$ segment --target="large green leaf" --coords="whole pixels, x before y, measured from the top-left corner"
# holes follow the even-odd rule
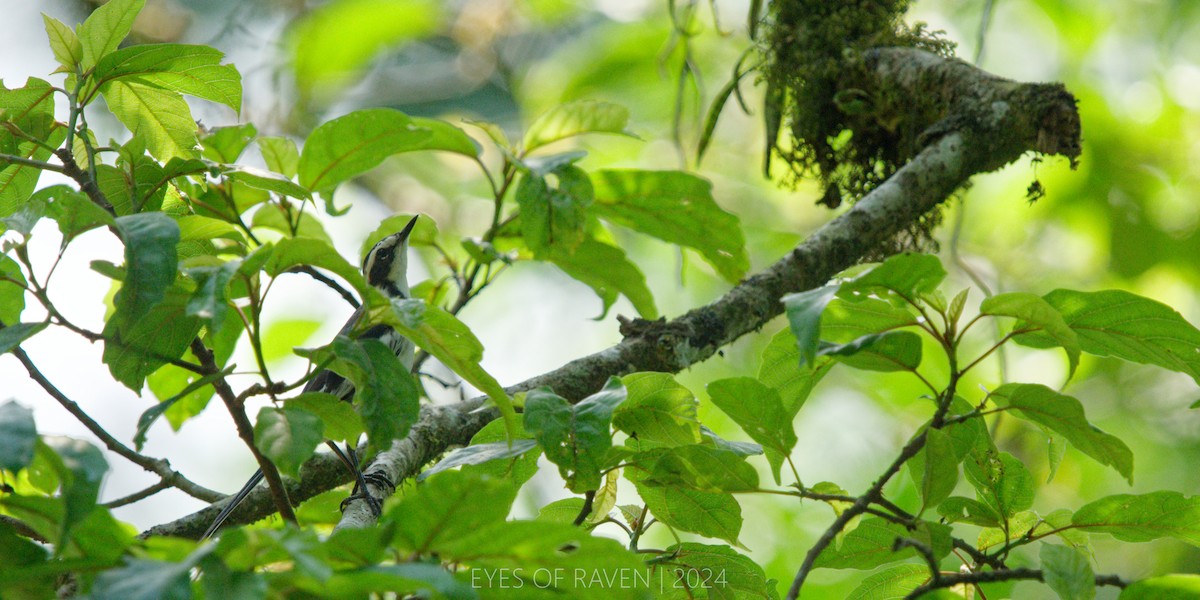
[[[163,301],[155,305],[144,315],[125,327],[118,326],[117,318],[109,319],[103,331],[105,339],[102,359],[115,379],[136,392],[140,392],[145,378],[172,359],[179,358],[186,350],[190,342],[200,330],[201,320],[186,315],[186,307],[189,297],[186,291],[174,287],[168,289]]]
[[[835,298],[826,307],[821,319],[820,339],[837,343],[846,343],[870,334],[886,332],[918,324],[917,319],[906,306],[897,306],[881,300],[870,298],[859,298],[849,299]]]
[[[671,243],[696,249],[727,281],[738,282],[750,267],[739,219],[718,206],[712,195],[712,183],[691,174],[675,171],[602,170],[594,173],[595,199],[594,210],[600,217]]]
[[[385,305],[378,304],[383,295],[372,288],[370,322],[390,325],[405,337],[437,359],[469,383],[486,394],[503,415],[510,439],[516,434],[518,421],[511,399],[500,385],[480,364],[483,354],[483,346],[468,327],[453,315],[437,307],[426,305],[422,300],[408,299],[396,299]]]
[[[116,218],[116,227],[125,246],[125,279],[114,300],[116,310],[112,319],[120,329],[128,329],[136,325],[164,296],[177,275],[177,257],[175,248],[180,239],[180,231],[176,221],[162,213],[142,213]]]
[[[814,364],[820,345],[821,317],[826,307],[838,292],[839,288],[836,284],[783,296],[782,301],[786,309],[786,315],[798,346],[801,367]]]
[[[1140,580],[1123,589],[1118,600],[1197,600],[1200,596],[1200,575],[1190,574],[1173,574]]]
[[[332,272],[339,276],[352,286],[360,295],[365,296],[369,293],[366,280],[359,269],[347,262],[327,241],[305,237],[284,239],[277,243],[264,268],[270,276],[275,277],[293,267],[303,265],[315,266]]]
[[[778,392],[789,421],[797,415],[813,389],[829,371],[835,362],[827,357],[820,357],[813,362],[801,365],[799,348],[795,336],[789,328],[784,328],[774,336],[763,350],[758,375],[759,381]]]
[[[668,580],[659,598],[692,600],[698,590],[706,590],[710,599],[725,598],[750,599],[778,599],[775,580],[768,580],[761,566],[728,546],[710,545],[690,542],[669,546],[664,552],[670,559],[659,564]]]
[[[846,600],[900,600],[907,597],[909,593],[928,581],[930,576],[929,568],[923,564],[902,564],[878,571],[863,579],[861,583],[847,596]]]
[[[480,430],[471,440],[470,446],[488,446],[500,452],[500,445],[511,452],[532,442],[535,447],[525,451],[519,456],[508,459],[490,460],[476,464],[465,464],[461,470],[506,480],[518,487],[522,486],[539,471],[538,462],[543,453],[536,446],[536,442],[517,422],[517,430],[511,439],[507,433],[506,424],[503,419],[496,419]]]
[[[1169,306],[1125,291],[1082,292],[1060,289],[1045,295],[1045,300],[1060,312],[1067,324],[1077,335],[1080,346],[1084,352],[1100,356],[1112,356],[1129,361],[1152,365],[1187,374],[1200,383],[1200,339],[1200,331]],[[1058,342],[1042,331],[1015,337],[1017,343],[1037,348],[1057,347]]]
[[[912,531],[900,524],[890,522],[877,517],[867,517],[862,520],[855,529],[844,536],[840,545],[826,548],[815,562],[815,567],[842,569],[870,569],[893,562],[897,562],[917,555],[915,549],[911,547],[896,551],[894,545],[897,538],[913,539],[921,543],[932,552],[936,560],[948,555],[952,547],[949,526],[921,520]]]
[[[578,493],[600,489],[601,472],[608,449],[612,447],[611,419],[613,411],[626,397],[626,389],[618,378],[612,378],[602,390],[573,405],[547,388],[538,388],[527,393],[524,411],[524,427],[536,439],[550,461],[556,464],[569,489]]]
[[[516,487],[509,482],[478,474],[455,471],[447,471],[429,479],[407,494],[388,511],[387,519],[395,522],[395,543],[401,548],[422,553],[443,551],[484,526],[505,520],[516,494]]]
[[[33,459],[35,446],[38,438],[32,411],[12,400],[0,405],[0,469],[16,473],[28,466]]]
[[[600,318],[604,316],[620,294],[625,295],[642,318],[655,319],[658,315],[654,299],[646,283],[645,275],[629,260],[622,249],[589,237],[585,239],[572,253],[555,252],[550,255],[550,260],[567,274],[591,287],[602,300],[603,308]]]
[[[884,332],[868,334],[844,344],[829,344],[822,342],[817,356],[829,356],[851,367],[862,370],[886,372],[913,371],[919,367],[922,359],[922,342],[920,336],[912,332],[904,331],[888,331]]]
[[[24,87],[9,90],[0,84],[0,119],[5,125],[0,128],[0,153],[43,161],[49,158],[51,151],[44,146],[57,147],[65,137],[65,128],[55,126],[53,89],[47,81],[29,77]],[[0,160],[0,217],[7,217],[22,208],[36,188],[42,170],[29,165],[13,164]],[[34,138],[36,142],[15,134],[9,127],[16,127],[21,133]]]
[[[1069,364],[1068,380],[1073,375],[1078,365],[1081,351],[1076,333],[1068,326],[1061,313],[1042,298],[1029,293],[1015,292],[992,296],[981,303],[979,312],[986,315],[1015,317],[1021,320],[1014,331],[1024,331],[1037,328],[1063,348],[1068,356]]]
[[[326,439],[337,441],[344,441],[355,445],[364,431],[363,420],[355,410],[352,404],[330,393],[316,392],[307,392],[287,400],[285,404],[286,408],[298,408],[313,414],[320,418],[323,425],[323,433]]]
[[[405,437],[419,416],[419,390],[416,382],[407,367],[387,345],[376,339],[363,339],[353,340],[340,335],[333,343],[334,353],[344,366],[344,375],[354,383],[356,406],[367,432],[370,445],[377,449],[385,449],[390,446],[393,440]]]
[[[642,482],[648,473],[628,467],[622,471],[635,485],[640,496],[654,517],[674,528],[708,537],[724,540],[732,544],[739,545],[738,538],[743,522],[741,507],[732,494],[716,493],[669,487],[659,487]]]
[[[947,433],[939,429],[927,429],[926,434],[926,441],[922,451],[923,465],[920,478],[917,482],[923,509],[937,505],[950,496],[958,482],[958,461],[955,456],[953,443]]]
[[[995,390],[990,397],[1000,406],[1011,407],[1017,416],[1034,422],[1066,438],[1074,447],[1102,464],[1113,467],[1132,484],[1133,470],[1133,455],[1131,450],[1119,439],[1098,429],[1087,421],[1082,404],[1075,398],[1060,394],[1045,386],[1034,384],[1007,384]]]
[[[79,26],[77,31],[82,51],[81,67],[84,72],[95,66],[101,58],[117,49],[120,43],[130,32],[134,21],[144,5],[145,0],[111,0],[98,8]]]
[[[614,410],[612,418],[613,426],[639,440],[672,445],[684,445],[700,443],[700,426],[697,417],[697,401],[689,390],[675,381],[674,377],[667,373],[645,372],[627,375],[621,378],[627,390],[627,399]]]
[[[593,189],[587,173],[576,167],[568,165],[556,170],[556,185],[551,186],[545,177],[530,173],[524,176],[517,188],[515,197],[520,210],[520,223],[523,240],[537,258],[544,258],[553,253],[570,255],[585,241],[588,209],[593,203]]]
[[[8,326],[0,328],[0,354],[4,354],[11,351],[22,343],[48,326],[48,322],[39,322],[35,323],[18,323]]]
[[[281,137],[268,137],[261,137],[256,140],[264,160],[269,169],[290,179],[296,177],[299,161],[299,152],[294,141],[289,138]]]
[[[625,107],[609,102],[585,100],[567,103],[556,107],[541,115],[531,123],[526,132],[523,143],[525,152],[530,152],[545,145],[564,139],[588,133],[607,133],[631,135],[626,130],[630,113]]]
[[[263,407],[258,414],[254,429],[255,444],[263,454],[274,462],[283,474],[298,478],[300,466],[312,456],[316,448],[324,439],[322,422],[319,417],[307,411],[294,408],[279,409],[271,407]]]
[[[385,158],[398,153],[430,149],[436,140],[433,131],[421,126],[405,113],[391,109],[364,109],[347,114],[320,125],[308,137],[301,152],[298,168],[300,184],[326,196],[340,184],[379,165]]]
[[[921,294],[932,293],[947,275],[938,257],[930,255],[905,253],[892,256],[879,265],[847,282],[842,285],[844,297],[852,297],[866,293],[877,293],[881,290],[887,290],[909,300],[914,300]]]
[[[131,132],[134,137],[143,141],[151,154],[159,160],[165,162],[174,157],[195,158],[199,156],[196,123],[186,102],[179,93],[130,80],[118,80],[109,82],[100,88],[109,109]]]
[[[119,80],[138,83],[161,89],[193,96],[220,103],[240,112],[242,91],[240,73],[231,65],[220,65],[223,53],[209,46],[176,44],[142,44],[117,50],[100,59],[93,73],[94,86],[101,87],[107,82]]]
[[[1042,544],[1039,553],[1044,582],[1057,593],[1062,600],[1094,600],[1096,593],[1095,576],[1091,566],[1089,557],[1078,549],[1052,544]]]
[[[663,486],[715,493],[751,492],[758,490],[759,482],[757,472],[746,461],[744,455],[729,450],[697,444],[653,450],[631,459],[648,470],[648,475],[640,480],[644,485]]]
[[[974,487],[981,501],[1006,518],[1031,507],[1034,499],[1034,485],[1032,475],[1021,461],[1009,453],[990,450],[972,452],[964,464],[964,473],[968,482]]]
[[[1121,541],[1132,542],[1143,542],[1165,537],[1172,537],[1200,547],[1200,496],[1187,497],[1175,491],[1160,491],[1141,495],[1131,495],[1125,494],[1109,496],[1087,504],[1074,513],[1071,519],[1072,526],[1092,532],[1107,533]]]
[[[72,529],[82,522],[95,509],[102,479],[108,469],[108,465],[101,451],[93,445],[82,440],[64,437],[47,437],[44,442],[52,450],[58,461],[55,466],[61,483],[60,494],[64,504],[65,512],[61,525],[59,541],[66,541]]]
[[[720,379],[709,384],[707,390],[713,403],[732,419],[755,441],[763,446],[766,457],[769,461],[776,484],[781,483],[781,469],[784,462],[790,455],[798,441],[792,425],[792,415],[787,412],[777,392],[755,379],[747,377]]]

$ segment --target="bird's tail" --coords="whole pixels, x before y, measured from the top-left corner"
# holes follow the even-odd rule
[[[263,480],[263,472],[258,469],[255,473],[239,491],[235,494],[217,516],[201,538],[201,541],[212,536],[221,526],[224,522],[257,485]]]

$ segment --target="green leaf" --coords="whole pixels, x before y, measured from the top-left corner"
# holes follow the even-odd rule
[[[97,577],[91,592],[91,597],[106,600],[185,600],[192,597],[189,574],[194,565],[187,562],[181,563],[133,558],[128,558],[124,567],[103,572]]]
[[[671,374],[663,373],[645,372],[627,375],[621,378],[627,390],[627,399],[613,411],[612,421],[614,427],[642,441],[658,442],[673,446],[693,444],[700,442],[700,431],[697,416],[697,401],[688,389],[677,383]]]
[[[307,189],[284,176],[273,172],[242,165],[221,165],[221,172],[233,181],[241,183],[253,188],[301,199],[311,199],[311,192]]]
[[[272,460],[283,474],[298,478],[300,466],[312,456],[316,448],[324,439],[322,422],[319,417],[304,410],[292,408],[279,409],[270,407],[263,407],[258,414],[254,429],[255,444],[266,457]]]
[[[19,264],[6,254],[0,256],[0,328],[7,324],[16,325],[25,306],[25,291],[26,279]]]
[[[256,140],[264,160],[269,169],[290,179],[296,177],[299,161],[299,152],[294,141],[289,138],[281,137],[261,137]]]
[[[301,265],[309,265],[328,270],[339,276],[352,286],[360,295],[365,297],[369,286],[359,269],[348,262],[326,241],[310,238],[292,238],[282,240],[276,244],[264,267],[265,271],[273,278],[293,267]]]
[[[726,493],[757,491],[759,483],[757,472],[745,460],[745,456],[726,450],[697,444],[657,449],[644,454],[654,457],[649,466],[649,474],[640,481],[647,485],[689,489],[703,492]],[[640,461],[645,459],[635,458]]]
[[[148,431],[155,421],[177,403],[197,391],[219,379],[232,374],[232,367],[227,367],[220,371],[206,375],[194,381],[190,382],[178,393],[162,401],[143,412],[139,417],[136,430],[133,439],[136,451],[141,451],[145,443]]]
[[[424,149],[445,151],[473,158],[477,157],[480,152],[480,147],[474,140],[461,129],[442,120],[422,117],[413,117],[413,121],[417,126],[432,131],[432,136]]]
[[[886,332],[905,327],[916,325],[918,321],[906,306],[898,307],[881,300],[870,298],[862,298],[846,299],[836,298],[828,304],[822,314],[820,335],[821,339],[838,343],[846,343],[867,335]]]
[[[1071,518],[1071,525],[1092,532],[1107,533],[1119,540],[1129,542],[1143,542],[1165,537],[1172,537],[1200,547],[1200,496],[1186,497],[1175,491],[1161,491],[1140,495],[1130,495],[1126,494],[1109,496],[1082,506]]]
[[[541,507],[535,520],[538,521],[565,524],[572,524],[582,511],[584,504],[584,499],[577,497],[571,497],[555,501]]]
[[[526,153],[556,141],[588,133],[608,133],[634,136],[627,131],[629,112],[625,107],[609,102],[584,100],[572,102],[557,106],[534,120],[528,128],[524,137],[523,146]]]
[[[1131,450],[1119,439],[1098,429],[1087,421],[1082,404],[1075,398],[1060,394],[1045,386],[1034,384],[1007,384],[995,390],[990,397],[999,406],[1012,408],[1015,415],[1036,423],[1063,436],[1077,449],[1102,464],[1113,467],[1132,484],[1133,470],[1133,455]]]
[[[496,442],[467,446],[453,450],[434,466],[423,472],[418,477],[418,482],[442,471],[465,465],[481,464],[489,461],[516,458],[537,447],[536,439],[518,439],[511,442]]]
[[[814,388],[829,371],[835,361],[825,357],[818,358],[814,363],[801,364],[799,359],[800,353],[795,336],[788,327],[775,334],[763,350],[758,375],[759,381],[778,392],[789,421],[795,418]]]
[[[187,269],[187,274],[197,281],[197,289],[186,305],[186,315],[198,317],[208,323],[210,328],[215,331],[219,330],[225,321],[229,302],[225,288],[241,266],[241,260],[232,260],[217,266],[204,266]]]
[[[1088,556],[1079,550],[1065,546],[1049,544],[1042,544],[1039,553],[1044,582],[1057,593],[1062,600],[1094,600],[1096,593],[1095,577]]]
[[[1061,313],[1068,326],[1077,334],[1080,346],[1084,352],[1099,356],[1112,356],[1128,361],[1152,365],[1187,374],[1200,384],[1200,354],[1195,349],[1200,346],[1200,331],[1169,306],[1125,291],[1111,290],[1091,293],[1060,289],[1043,296],[1045,300]],[[1058,343],[1043,332],[1019,335],[1014,340],[1023,345],[1038,348],[1056,347]]]
[[[549,259],[568,275],[592,288],[601,299],[603,304],[602,314],[596,319],[603,318],[620,293],[626,296],[642,318],[655,319],[658,315],[653,296],[647,286],[645,275],[629,260],[622,249],[587,237],[571,254],[553,253]]]
[[[739,546],[738,538],[743,522],[741,507],[732,494],[706,492],[670,487],[658,487],[642,482],[646,474],[636,469],[623,469],[624,476],[634,483],[640,496],[655,518],[676,529],[723,540]]]
[[[691,542],[669,546],[663,554],[671,558],[661,564],[667,572],[663,574],[666,578],[662,598],[691,598],[696,589],[688,591],[687,587],[696,588],[698,582],[701,588],[708,590],[708,598],[769,599],[778,599],[775,580],[768,580],[762,568],[752,560],[727,546],[709,545]]]
[[[50,203],[48,209],[48,216],[55,220],[60,231],[63,235],[63,245],[67,244],[81,234],[99,226],[115,227],[115,220],[107,211],[96,205],[81,192],[69,186],[61,185],[39,190],[39,194],[49,192]]]
[[[425,0],[346,0],[322,5],[308,12],[291,26],[287,38],[293,61],[292,66],[298,84],[305,95],[327,89],[336,90],[339,84],[355,81],[357,72],[389,46],[435,34],[440,21],[439,4]]]
[[[84,441],[65,437],[46,437],[45,442],[58,458],[59,479],[62,483],[60,493],[66,510],[61,525],[61,533],[60,540],[65,541],[73,528],[84,520],[95,509],[102,479],[108,469],[108,465],[100,449]]]
[[[8,124],[0,127],[0,152],[40,161],[46,161],[52,152],[44,146],[56,147],[62,143],[66,134],[65,129],[56,125],[53,87],[46,81],[30,77],[24,87],[8,90],[0,83],[0,122]],[[35,190],[42,171],[37,167],[20,164],[13,164],[0,160],[0,217],[7,217],[22,208]],[[41,143],[19,137],[8,129],[12,126]]]
[[[919,367],[922,359],[922,344],[920,336],[912,332],[902,331],[888,331],[881,333],[869,334],[844,344],[830,344],[822,343],[817,355],[835,357],[838,361],[860,370],[887,372],[914,371]]]
[[[601,472],[608,449],[612,447],[611,419],[613,411],[626,397],[626,390],[619,379],[611,378],[604,388],[573,406],[565,399],[556,395],[547,388],[538,388],[527,393],[524,411],[524,427],[538,441],[549,460],[558,466],[560,474],[571,491],[578,493],[599,489]]]
[[[455,471],[447,471],[429,479],[407,494],[387,512],[387,519],[395,522],[396,532],[394,543],[401,548],[422,553],[440,553],[482,527],[505,520],[516,494],[516,487],[507,482],[482,475]]]
[[[819,568],[850,569],[872,569],[882,565],[907,559],[917,555],[916,550],[910,547],[895,552],[894,545],[897,538],[913,539],[923,544],[932,551],[935,558],[939,560],[951,552],[950,526],[921,520],[913,530],[907,529],[904,525],[893,523],[877,517],[869,517],[863,519],[855,529],[844,536],[840,546],[827,548],[817,559],[815,566]]]
[[[332,239],[326,231],[320,221],[309,212],[296,213],[289,214],[281,205],[274,203],[268,203],[263,205],[256,211],[251,219],[251,228],[265,228],[282,233],[285,237],[310,238],[324,242],[329,246],[333,245]]]
[[[1037,329],[1043,332],[1064,349],[1068,357],[1069,363],[1068,381],[1073,375],[1078,366],[1081,350],[1077,335],[1068,325],[1059,311],[1042,298],[1032,294],[1021,292],[1016,292],[996,295],[986,299],[980,304],[980,312],[985,315],[1014,317],[1022,320],[1014,327],[1014,331],[1025,331],[1031,329]]]
[[[588,208],[592,205],[594,196],[591,181],[582,169],[567,165],[556,171],[557,185],[552,188],[545,178],[531,174],[523,177],[516,190],[516,200],[520,210],[520,221],[522,236],[525,243],[540,260],[554,253],[570,255],[582,244],[586,237],[585,231]]]
[[[397,597],[401,598],[414,597],[422,598],[431,597],[428,592],[433,592],[435,597],[450,600],[473,600],[478,598],[477,591],[467,583],[457,579],[445,569],[437,565],[418,563],[372,565],[357,569],[336,572],[325,582],[323,591],[335,598]],[[267,597],[265,584],[263,592],[252,597],[257,598]]]
[[[0,355],[4,354],[11,351],[22,343],[48,326],[47,322],[39,322],[35,323],[18,323],[6,327],[0,328]]]
[[[347,366],[343,374],[354,383],[356,405],[367,433],[370,446],[382,450],[388,448],[394,440],[405,437],[419,416],[419,390],[415,380],[408,369],[388,345],[376,339],[368,338],[353,340],[344,336],[338,336],[333,343],[334,354]]]
[[[116,218],[116,227],[125,246],[125,263],[126,277],[114,300],[115,312],[112,319],[120,329],[127,330],[133,327],[158,303],[164,298],[167,289],[176,278],[177,260],[175,248],[180,239],[180,231],[176,222],[162,213],[143,213]]]
[[[909,593],[928,581],[930,577],[929,568],[923,564],[901,564],[881,570],[867,577],[847,596],[846,600],[900,600],[907,597]]]
[[[958,478],[958,462],[951,439],[946,433],[938,429],[927,429],[926,440],[923,450],[923,468],[921,478],[917,483],[922,502],[922,510],[937,505],[950,496],[956,486]]]
[[[68,73],[74,73],[76,65],[80,63],[83,55],[82,44],[72,29],[62,22],[43,13],[43,20],[51,49],[57,61]]]
[[[95,66],[101,58],[117,49],[122,40],[129,34],[136,17],[143,7],[145,0],[111,0],[95,10],[78,28],[77,32],[82,48],[81,69],[85,72]]]
[[[826,307],[839,291],[839,286],[831,285],[802,292],[785,295],[781,300],[785,306],[787,318],[798,345],[801,368],[805,365],[814,365],[819,350],[821,317]]]
[[[385,158],[398,153],[427,149],[434,138],[432,130],[420,126],[408,115],[392,109],[366,109],[353,112],[320,125],[308,137],[301,153],[298,169],[301,185],[327,196],[340,184],[379,165]]]
[[[541,450],[535,447],[518,456],[505,460],[491,460],[477,464],[465,464],[462,469],[466,472],[490,476],[494,478],[506,480],[516,487],[522,486],[538,472],[538,461],[542,454]],[[509,440],[512,439],[512,448],[517,448],[533,440],[518,423],[517,428],[512,437],[508,436],[504,419],[495,419],[482,428],[471,440],[471,445],[489,445],[503,443],[504,447],[509,447]]]
[[[792,423],[792,416],[787,413],[777,392],[752,378],[740,377],[714,381],[706,387],[713,403],[739,425],[753,440],[762,445],[777,485],[781,482],[781,467],[794,448],[797,440]]]
[[[116,318],[110,319],[102,332],[105,338],[102,359],[115,379],[136,392],[140,392],[146,376],[155,371],[170,360],[181,356],[202,325],[198,319],[186,315],[186,307],[189,297],[183,290],[174,287],[168,289],[163,301],[155,305],[144,315],[127,326],[119,326]]]
[[[15,474],[30,464],[34,456],[34,451],[38,437],[32,411],[12,400],[0,405],[0,468]]]
[[[197,148],[198,142],[196,134],[197,127],[187,104],[179,93],[150,86],[142,83],[118,80],[107,83],[100,89],[109,109],[117,119],[129,129],[134,137],[143,141],[151,154],[160,161],[167,161],[173,157],[196,158],[199,154]]]
[[[877,266],[848,282],[842,284],[842,298],[859,297],[863,294],[885,290],[891,291],[909,300],[916,300],[919,295],[933,293],[946,275],[939,259],[934,255],[905,253],[892,256]]]
[[[485,598],[530,597],[596,599],[600,600],[643,599],[652,596],[648,588],[656,589],[643,560],[614,540],[591,536],[573,525],[541,521],[509,521],[491,523],[445,546],[439,553],[439,558],[471,567],[469,571],[460,571]]]
[[[92,76],[95,87],[103,87],[107,82],[118,81],[132,82],[172,92],[190,95],[226,105],[240,113],[242,97],[241,77],[235,66],[219,64],[225,54],[207,45],[161,44],[142,44],[116,50],[99,60]]]
[[[300,409],[316,416],[322,421],[324,438],[336,441],[344,441],[350,443],[356,443],[364,431],[364,427],[362,419],[351,404],[330,393],[314,392],[307,392],[286,401],[284,407]]]
[[[1190,574],[1174,574],[1150,578],[1135,582],[1122,590],[1118,600],[1197,600],[1200,596],[1200,575]]]
[[[469,383],[485,393],[501,412],[511,440],[516,435],[518,420],[510,398],[496,380],[479,364],[483,355],[483,346],[466,325],[449,313],[439,308],[427,305],[421,300],[408,299],[404,300],[392,300],[387,306],[371,309],[371,323],[380,322],[391,326],[408,339],[437,359]],[[372,299],[382,295],[372,288]]]
[[[1033,477],[1021,461],[1009,453],[991,450],[984,452],[973,452],[964,463],[964,473],[968,482],[975,488],[980,499],[997,513],[1007,518],[1032,506],[1034,491]]]
[[[981,530],[976,543],[976,549],[983,551],[989,551],[1027,535],[1032,531],[1039,528],[1045,528],[1047,525],[1035,511],[1021,511],[1006,521],[1003,528],[997,527],[988,527]]]
[[[249,144],[254,141],[258,129],[250,123],[236,125],[212,128],[204,131],[200,139],[203,157],[221,163],[234,163]]]
[[[937,508],[937,513],[949,523],[962,522],[987,527],[1000,527],[1003,519],[997,511],[988,505],[976,500],[957,496],[953,496],[943,501]]]
[[[729,282],[736,284],[749,270],[749,260],[739,219],[719,206],[712,197],[712,183],[697,176],[676,171],[602,170],[594,173],[595,198],[594,211],[601,218],[677,245],[693,248]]]

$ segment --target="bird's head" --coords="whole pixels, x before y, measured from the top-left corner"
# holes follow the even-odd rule
[[[392,298],[406,298],[409,294],[409,286],[407,280],[407,253],[409,236],[419,216],[414,216],[402,230],[388,236],[377,242],[365,256],[363,261],[362,270],[369,284],[379,289]]]

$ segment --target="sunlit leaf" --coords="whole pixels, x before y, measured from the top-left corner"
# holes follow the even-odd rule
[[[289,138],[281,137],[259,137],[257,142],[264,160],[269,169],[290,179],[296,177],[299,161],[299,152],[294,141]]]
[[[1021,331],[1037,328],[1064,348],[1069,360],[1068,380],[1073,375],[1078,365],[1081,351],[1076,333],[1068,326],[1061,313],[1042,298],[1032,294],[1020,292],[993,295],[980,304],[980,312],[987,315],[1015,317],[1021,320],[1014,329]]]
[[[504,520],[516,495],[516,488],[506,481],[460,471],[448,471],[428,479],[413,491],[406,494],[388,513],[387,517],[396,523],[395,544],[402,548],[423,553],[437,552],[460,541],[469,534],[486,525]]]
[[[751,377],[725,378],[711,383],[707,387],[712,402],[739,425],[753,440],[762,445],[776,483],[780,484],[782,464],[790,455],[798,440],[792,425],[792,415],[788,414],[777,392]]]
[[[530,152],[542,146],[564,139],[588,133],[607,133],[631,135],[626,129],[628,124],[629,112],[625,107],[608,102],[596,101],[577,101],[558,106],[545,113],[533,121],[528,128],[524,137],[523,145],[526,152]]]
[[[1087,421],[1082,404],[1075,398],[1060,394],[1049,388],[1035,384],[1008,384],[995,390],[990,397],[999,405],[1013,408],[1015,415],[1034,422],[1065,437],[1075,448],[1104,465],[1111,466],[1132,483],[1133,471],[1133,455],[1131,450],[1119,439],[1098,429]]]
[[[749,270],[749,260],[739,219],[716,204],[712,194],[712,183],[692,174],[675,171],[601,170],[593,174],[595,193],[594,209],[597,215],[612,222],[678,245],[693,248],[728,281],[737,283]]]
[[[813,389],[828,372],[834,363],[832,359],[825,357],[818,358],[815,362],[801,365],[799,349],[794,335],[788,327],[780,331],[774,336],[763,350],[758,375],[759,381],[778,392],[789,420],[793,419],[802,407]]]
[[[633,469],[623,469],[624,476],[634,483],[640,496],[655,518],[677,529],[723,540],[739,546],[738,538],[743,522],[741,507],[732,494],[707,492],[671,487],[659,487],[642,483],[645,473]]]
[[[641,317],[647,319],[657,318],[658,314],[654,298],[647,285],[645,275],[627,257],[623,249],[587,237],[571,254],[555,252],[550,255],[550,260],[567,274],[592,288],[600,298],[603,304],[601,315],[597,318],[603,318],[620,293],[627,298]]]
[[[240,73],[231,65],[220,65],[223,53],[209,46],[176,44],[141,44],[116,50],[99,60],[92,75],[93,84],[99,88],[112,81],[134,82],[152,87],[193,96],[222,104],[240,112],[242,91]]]
[[[300,185],[327,196],[340,184],[379,165],[385,158],[398,153],[427,149],[434,137],[431,130],[420,126],[410,117],[399,111],[388,109],[366,109],[353,112],[322,124],[311,133],[303,146],[298,166]]]
[[[57,61],[67,71],[73,73],[76,65],[82,60],[83,54],[82,45],[74,30],[62,22],[43,13],[42,16],[51,49]]]
[[[749,599],[760,598],[768,600],[778,598],[775,580],[768,580],[761,566],[728,546],[710,545],[693,542],[687,542],[668,547],[664,554],[670,557],[663,565],[668,582],[659,598],[684,599],[693,597],[695,587],[707,590],[710,598],[728,598]]]
[[[688,389],[677,383],[671,374],[644,372],[623,376],[622,381],[627,390],[627,399],[614,410],[612,420],[614,427],[640,440],[676,445],[696,444],[700,441],[699,422],[697,418],[697,401]]]
[[[1172,574],[1140,580],[1123,589],[1118,600],[1195,600],[1200,597],[1200,575],[1190,574]]]
[[[1129,542],[1143,542],[1165,537],[1172,537],[1200,547],[1200,496],[1187,497],[1175,491],[1160,491],[1147,494],[1137,495],[1122,494],[1105,497],[1085,505],[1076,511],[1071,518],[1072,525],[1090,532],[1107,533],[1119,540]]]
[[[300,465],[309,459],[324,438],[322,421],[319,417],[304,410],[289,408],[279,409],[265,406],[257,415],[254,430],[255,445],[279,468],[282,473],[298,479]]]
[[[128,128],[134,137],[144,141],[149,152],[160,161],[166,161],[174,157],[193,158],[198,156],[197,127],[187,104],[179,93],[154,87],[133,81],[115,80],[100,88],[109,109],[117,119]]]
[[[951,550],[950,526],[921,520],[914,529],[876,517],[868,517],[863,519],[855,529],[844,536],[840,546],[826,548],[814,564],[818,567],[841,569],[870,569],[893,562],[897,562],[917,555],[914,548],[905,548],[896,552],[894,545],[897,538],[913,539],[921,543],[932,552],[936,560],[946,556]]]
[[[929,580],[930,575],[929,568],[923,564],[903,564],[878,571],[868,576],[847,596],[847,600],[899,600],[904,598],[911,592]]]
[[[82,48],[81,69],[86,71],[94,67],[101,58],[117,49],[122,40],[129,34],[135,19],[144,6],[145,0],[110,0],[95,10],[78,28],[77,32]]]

